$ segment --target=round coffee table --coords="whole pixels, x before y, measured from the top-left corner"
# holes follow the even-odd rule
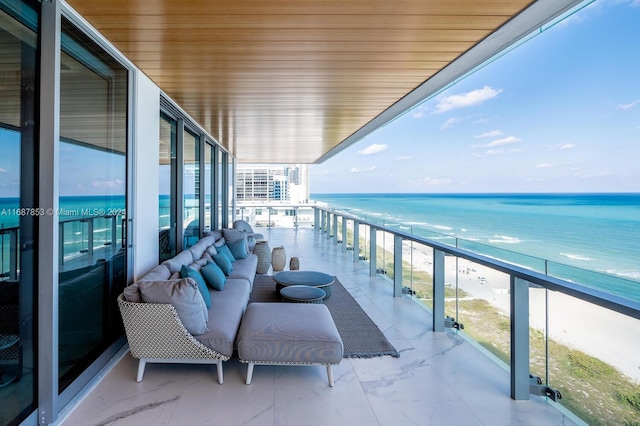
[[[280,290],[280,294],[285,301],[296,303],[314,303],[319,304],[323,303],[323,298],[326,296],[326,292],[321,288],[304,285],[294,285],[285,287]]]
[[[331,295],[331,285],[334,281],[334,277],[325,273],[314,271],[305,271],[296,270],[292,271],[284,271],[274,274],[273,277],[276,283],[276,291],[279,293],[285,287],[297,285],[304,285],[319,288],[325,291],[326,295],[323,300],[329,299]]]

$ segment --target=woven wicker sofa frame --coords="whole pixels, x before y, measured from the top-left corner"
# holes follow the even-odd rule
[[[130,348],[130,352],[133,357],[139,359],[137,377],[137,383],[142,381],[146,364],[153,363],[217,364],[218,383],[223,385],[223,372],[222,363],[230,358],[213,350],[198,341],[186,330],[178,316],[177,312],[172,304],[144,303],[135,303],[126,301],[121,293],[117,299]]]

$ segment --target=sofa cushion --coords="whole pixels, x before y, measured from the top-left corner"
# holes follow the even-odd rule
[[[226,276],[230,276],[229,275],[233,269],[233,267],[230,260],[229,259],[226,255],[222,253],[219,253],[214,256],[213,257],[214,262],[217,264]]]
[[[123,293],[125,300],[129,302],[136,303],[141,303],[142,299],[139,288],[137,283],[132,283],[124,288]]]
[[[236,259],[233,255],[228,246],[226,244],[217,248],[219,254],[220,253],[221,253],[227,256],[231,262],[235,262],[237,260]]]
[[[211,302],[209,292],[204,278],[199,271],[196,270],[187,266],[183,265],[180,272],[181,278],[191,278],[197,283],[198,289],[202,295],[207,308],[211,308]]]
[[[163,264],[156,266],[149,272],[143,276],[140,280],[152,281],[156,281],[167,280],[170,278],[171,272],[167,266]]]
[[[199,335],[207,332],[208,311],[203,298],[195,282],[189,278],[184,278],[179,280],[163,281],[142,281],[137,283],[140,290],[142,301],[146,303],[167,303],[174,306],[181,321],[189,333],[195,335]]]
[[[188,250],[184,250],[173,258],[167,260],[163,262],[163,265],[166,265],[169,269],[171,273],[180,272],[182,265],[189,265],[194,261],[192,253]]]
[[[212,238],[214,242],[218,240],[223,236],[221,231],[220,230],[216,230],[214,231],[210,231],[206,232],[206,237],[208,238]]]
[[[233,263],[233,269],[230,274],[228,278],[241,278],[249,281],[252,288],[255,277],[258,260],[257,255],[253,254],[248,254],[247,259],[241,259]]]
[[[241,259],[246,259],[248,251],[247,246],[246,239],[241,240],[231,241],[226,241],[226,245],[229,249],[231,253],[236,260]]]
[[[194,260],[200,259],[205,251],[207,249],[208,245],[206,242],[201,239],[195,244],[188,248],[188,250],[192,253],[193,259]]]
[[[227,228],[222,230],[223,236],[226,242],[242,240],[245,245],[245,250],[248,254],[249,250],[248,234],[239,230],[231,228]]]
[[[207,248],[206,253],[208,254],[212,257],[216,254],[218,253],[216,247],[213,245],[211,245]]]
[[[205,235],[200,241],[204,242],[207,247],[212,246],[215,242],[216,239],[221,238],[218,236],[217,238],[213,233],[209,233]]]
[[[248,303],[250,292],[250,287],[246,280],[238,280],[228,279],[226,283],[223,291],[211,291],[211,296],[212,306],[209,310],[209,332],[194,337],[204,345],[226,356],[232,356],[234,348],[234,343],[244,311]]]
[[[215,290],[221,291],[224,286],[226,281],[226,277],[224,273],[220,268],[215,262],[209,261],[205,266],[201,268],[200,272],[209,286]]]

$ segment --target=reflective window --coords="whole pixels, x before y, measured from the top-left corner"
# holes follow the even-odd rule
[[[34,409],[36,398],[36,348],[34,344],[36,321],[34,314],[35,299],[37,238],[35,222],[41,212],[36,199],[37,189],[35,180],[36,156],[38,149],[35,123],[38,86],[36,67],[38,52],[37,36],[38,26],[38,11],[18,0],[8,2],[0,0],[0,153],[0,255],[0,424],[18,424]]]
[[[61,391],[122,334],[116,298],[126,284],[126,246],[125,242],[127,159],[127,70],[63,18],[60,89],[59,214],[59,369]]]
[[[176,200],[177,195],[176,180],[176,156],[177,134],[177,125],[176,121],[161,113],[160,122],[159,161],[159,257],[160,263],[177,255],[176,241],[177,241],[176,215],[177,207]]]
[[[213,153],[215,148],[211,145],[207,143],[205,146],[205,161],[204,165],[205,169],[204,186],[205,219],[204,224],[205,230],[211,230],[212,224],[212,182],[214,166],[212,162],[214,157]]]
[[[200,192],[200,140],[199,136],[193,134],[186,130],[183,133],[183,226],[183,248],[187,248],[194,244],[199,240],[199,214]]]

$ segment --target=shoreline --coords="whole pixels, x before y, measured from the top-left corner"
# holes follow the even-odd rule
[[[570,348],[582,351],[614,367],[631,379],[640,383],[640,321],[624,315],[558,292],[548,291],[549,311],[549,338]],[[456,280],[459,288],[465,291],[472,297],[484,300],[504,314],[509,315],[510,309],[510,279],[508,275],[463,259],[458,259],[457,270],[454,258],[446,258],[445,283],[455,287]],[[546,326],[545,289],[531,287],[529,292],[530,304],[530,327],[543,332]],[[413,267],[432,274],[432,260],[431,249],[414,244],[413,251]],[[389,252],[393,250],[393,236],[386,234],[385,247]],[[549,363],[553,363],[553,353],[550,353]],[[408,260],[403,253],[403,261]]]

